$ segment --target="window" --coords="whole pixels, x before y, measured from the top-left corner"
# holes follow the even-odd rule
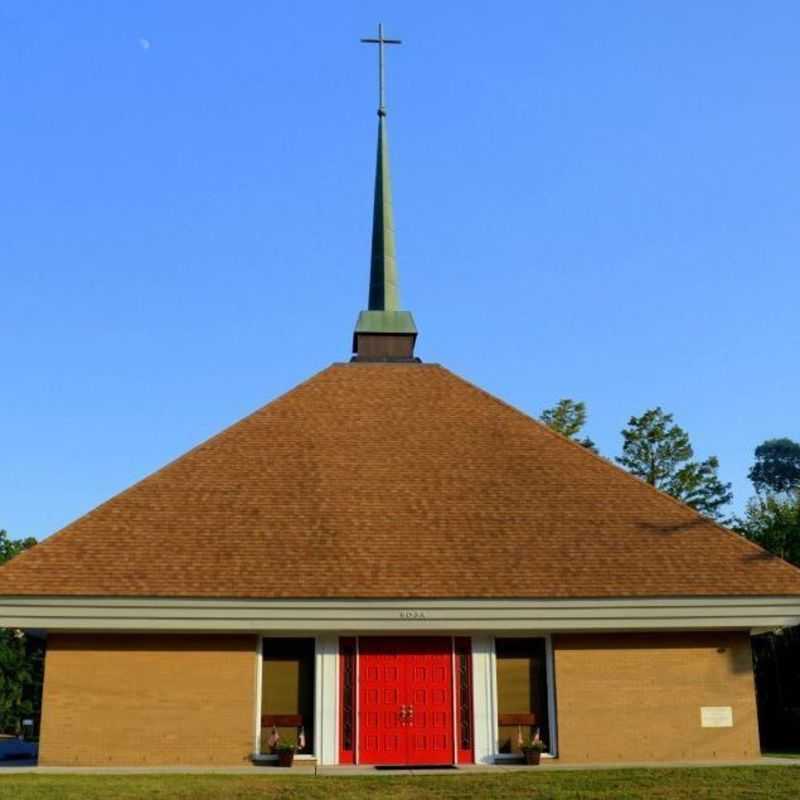
[[[347,637],[339,639],[340,662],[340,763],[354,763],[355,736],[356,684],[356,639]]]
[[[541,737],[549,748],[551,747],[548,707],[546,652],[545,640],[541,638],[498,638],[495,643],[497,672],[498,721],[498,753],[520,754],[519,740],[533,736],[538,728]]]
[[[270,753],[270,741],[274,725],[282,743],[297,744],[301,733],[305,736],[305,746],[296,752],[303,754],[314,753],[314,690],[315,640],[311,638],[263,638],[263,651],[261,709],[261,753]]]
[[[471,639],[464,637],[458,637],[454,639],[455,651],[456,679],[457,736],[458,762],[463,763],[471,763],[473,759],[473,727]]]

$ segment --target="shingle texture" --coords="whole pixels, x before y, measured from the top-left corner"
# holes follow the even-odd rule
[[[654,596],[800,595],[800,571],[718,526],[441,367],[417,364],[350,364],[332,366],[104,504],[0,569],[0,595],[298,598],[556,598]]]

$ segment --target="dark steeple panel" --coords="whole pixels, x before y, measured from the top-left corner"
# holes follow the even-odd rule
[[[360,312],[353,338],[354,361],[379,361],[412,360],[417,333],[411,312],[400,310],[395,247],[386,115],[383,81],[383,48],[385,44],[400,44],[399,40],[385,39],[379,25],[378,38],[361,40],[379,45],[379,119],[374,201],[368,310]]]
[[[387,133],[384,114],[379,114],[378,145],[377,152],[374,199],[369,297],[368,310],[393,311],[399,309],[399,293],[397,281],[392,202]]]

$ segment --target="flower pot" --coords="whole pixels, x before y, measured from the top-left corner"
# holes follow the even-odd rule
[[[539,765],[540,763],[541,751],[532,749],[523,751],[524,758],[527,765]]]
[[[291,767],[293,763],[294,753],[293,749],[292,750],[278,751],[278,766],[283,767]]]

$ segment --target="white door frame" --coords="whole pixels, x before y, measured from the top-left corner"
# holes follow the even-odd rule
[[[488,674],[485,679],[487,686],[484,692],[476,695],[476,702],[482,701],[486,704],[481,711],[486,719],[486,727],[488,734],[484,739],[481,755],[480,763],[493,763],[517,758],[517,756],[497,752],[497,744],[499,740],[497,671],[496,638],[505,638],[492,635],[486,645],[483,668]],[[528,638],[545,639],[545,662],[548,710],[548,751],[542,754],[546,759],[556,757],[558,752],[557,737],[555,678],[554,660],[551,634],[547,633],[529,636],[515,636],[511,638]],[[478,763],[478,757],[476,752],[476,763]]]

